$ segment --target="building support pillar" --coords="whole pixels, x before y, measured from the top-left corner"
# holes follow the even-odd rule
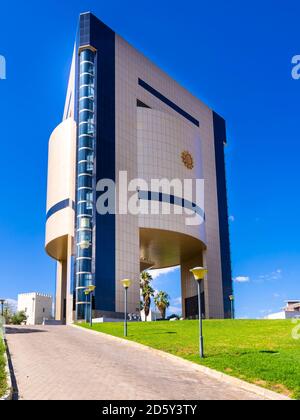
[[[72,266],[72,238],[69,234],[68,236],[67,243],[67,251],[66,272],[66,323],[69,324],[73,323],[73,300],[72,279],[72,271],[73,273]]]
[[[55,316],[55,320],[63,322],[65,321],[65,310],[66,300],[65,302],[66,294],[66,262],[64,261],[57,261],[56,287],[56,295]]]
[[[205,257],[204,256],[204,250],[202,254],[188,261],[181,262],[181,279],[182,301],[182,315],[184,318],[189,317],[195,317],[198,315],[198,311],[197,307],[198,303],[198,295],[197,284],[190,270],[196,267],[200,266],[204,266]],[[201,287],[202,293],[204,288],[206,299],[206,285],[203,281]]]

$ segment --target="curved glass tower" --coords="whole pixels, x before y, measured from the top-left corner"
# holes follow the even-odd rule
[[[95,226],[94,219],[94,197],[95,173],[94,169],[96,136],[95,121],[95,57],[96,53],[90,49],[82,49],[79,55],[79,92],[78,99],[79,103],[78,114],[77,164],[77,172],[76,217],[76,310],[76,319],[88,319],[90,311],[90,302],[86,302],[86,296],[84,292],[87,286],[94,284],[93,271],[93,231]]]

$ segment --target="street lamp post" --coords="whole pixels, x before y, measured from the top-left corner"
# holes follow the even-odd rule
[[[123,286],[125,294],[124,311],[124,337],[126,337],[128,336],[127,319],[127,298],[128,290],[132,283],[130,279],[125,279],[121,281],[121,283]]]
[[[201,291],[201,283],[204,279],[208,271],[206,268],[201,267],[197,267],[189,271],[193,274],[193,275],[196,282],[197,282],[198,288],[198,298],[199,320],[199,342],[200,354],[200,358],[204,358],[204,349],[203,328],[203,319],[202,312]]]
[[[35,307],[35,300],[36,300],[33,296],[32,301],[32,325],[35,325],[36,321],[35,312],[36,312]]]
[[[88,320],[88,299],[89,291],[86,289],[84,292],[86,297],[86,301],[85,305],[86,309],[85,314],[85,321],[87,324]]]
[[[1,315],[3,318],[4,314],[4,307],[5,299],[0,299],[1,309]]]
[[[234,295],[230,295],[229,298],[231,305],[231,318],[234,319],[234,302],[235,298]]]
[[[91,285],[89,286],[88,286],[84,293],[85,293],[86,297],[86,322],[88,322],[88,315],[87,317],[88,311],[87,312],[88,306],[88,295],[90,298],[89,300],[90,308],[89,320],[91,328],[93,326],[92,313],[92,297],[94,290],[95,292],[96,286]]]

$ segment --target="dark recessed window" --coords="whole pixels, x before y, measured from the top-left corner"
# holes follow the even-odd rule
[[[163,95],[158,91],[152,87],[142,80],[138,78],[138,84],[147,91],[154,96],[163,102],[175,111],[191,122],[198,127],[200,127],[200,124],[198,120],[197,120],[176,104]]]
[[[151,109],[151,107],[147,105],[138,99],[137,100],[137,107],[141,107]]]

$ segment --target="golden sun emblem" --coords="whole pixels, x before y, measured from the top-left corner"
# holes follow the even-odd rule
[[[187,151],[183,151],[181,155],[182,162],[183,162],[186,167],[187,168],[191,170],[194,168],[194,161],[192,155]]]

